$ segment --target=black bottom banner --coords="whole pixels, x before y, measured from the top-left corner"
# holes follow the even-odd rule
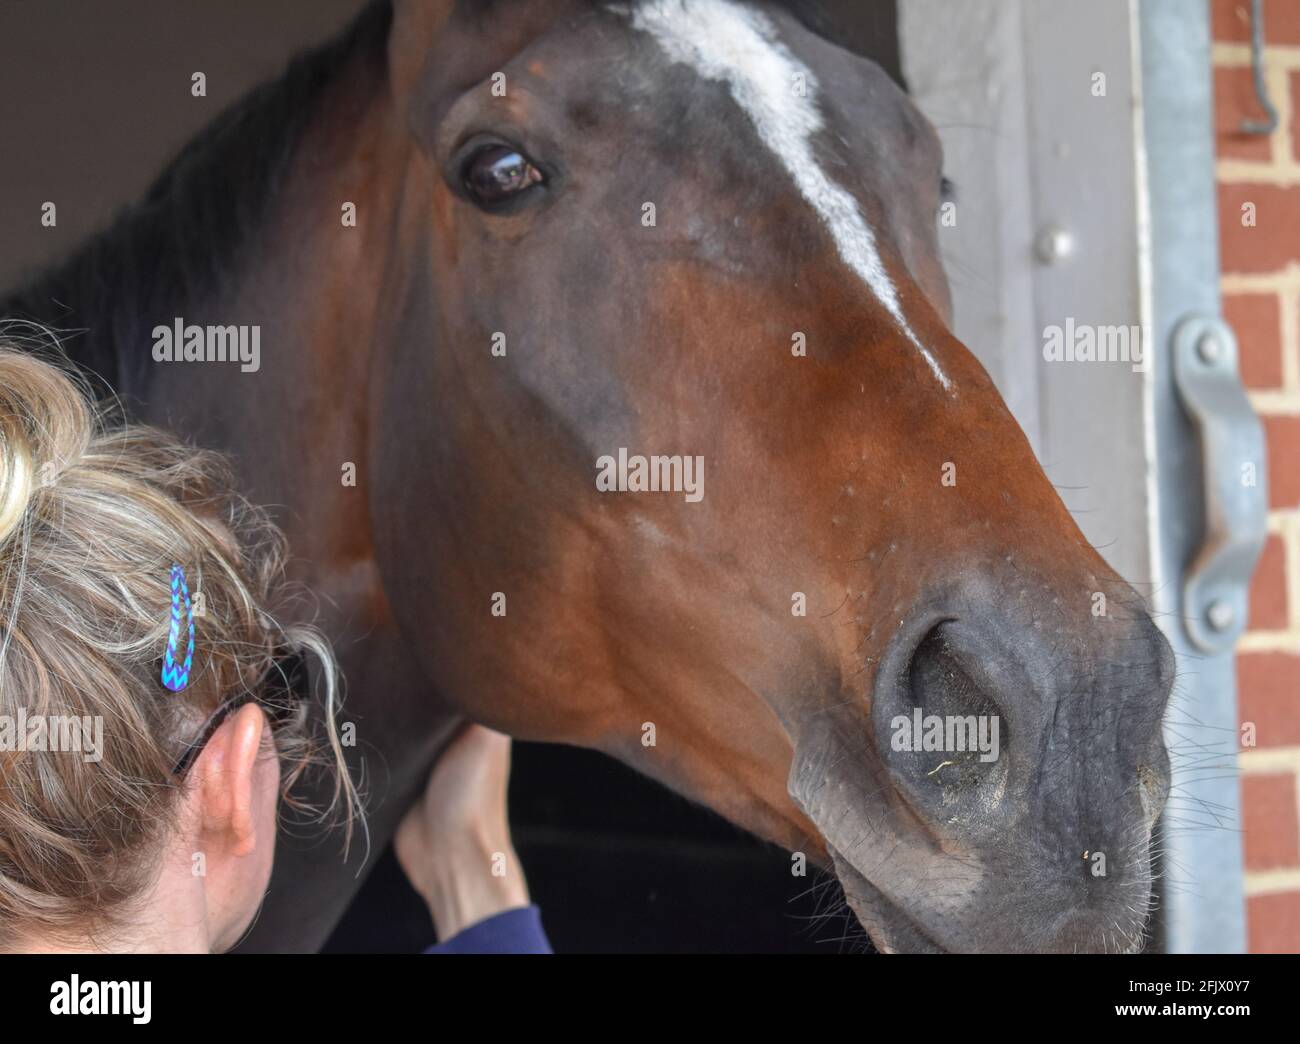
[[[860,1004],[868,1033],[879,1018],[912,1022],[917,1030],[989,1027],[989,1018],[1030,1027],[1087,1027],[1116,1020],[1221,1023],[1229,1019],[1294,1027],[1300,1008],[1300,959],[1292,956],[974,957],[868,957],[865,961],[699,956],[664,958],[439,959],[422,956],[259,956],[193,957],[153,956],[16,956],[0,958],[1,1035],[13,1041],[23,1029],[51,1030],[58,1021],[78,1033],[222,1030],[222,1022],[251,1032],[327,1030],[332,1039],[352,1034],[411,1033],[411,1016],[452,1018],[453,1032],[587,1026],[617,1032],[630,1026],[677,1035],[691,1024],[732,1030],[758,1022],[768,1031],[787,1026],[808,1030],[831,1013],[841,1026],[847,1013]]]

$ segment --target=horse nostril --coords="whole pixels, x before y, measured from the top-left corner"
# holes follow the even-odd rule
[[[924,716],[934,715],[946,719],[952,716],[994,716],[999,714],[998,706],[989,693],[972,677],[963,664],[962,656],[947,640],[946,629],[949,623],[940,623],[929,632],[914,652],[908,670],[908,683],[914,707],[920,707]]]
[[[959,649],[952,639],[952,621],[932,627],[913,652],[906,668],[902,691],[891,712],[890,760],[893,768],[926,798],[940,798],[937,788],[943,790],[943,801],[950,801],[965,793],[978,793],[1000,775],[998,764],[1007,741],[1005,720],[987,682],[987,673],[969,659],[971,651]]]

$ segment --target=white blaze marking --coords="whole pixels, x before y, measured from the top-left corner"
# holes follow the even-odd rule
[[[671,60],[691,66],[704,78],[725,82],[734,100],[748,114],[764,144],[778,157],[800,191],[829,228],[841,258],[861,277],[913,344],[918,348],[941,385],[949,391],[952,385],[929,350],[919,341],[904,317],[895,286],[883,266],[872,230],[864,219],[853,196],[827,176],[817,162],[811,138],[825,126],[815,100],[819,82],[811,70],[778,39],[774,25],[763,12],[726,0],[642,0],[630,9],[631,25],[652,35]],[[806,90],[803,98],[795,94],[795,74],[802,74]]]

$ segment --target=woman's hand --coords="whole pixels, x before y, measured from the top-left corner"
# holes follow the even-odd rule
[[[521,866],[510,839],[506,802],[511,746],[511,738],[476,724],[469,724],[454,738],[435,764],[423,796],[402,820],[394,838],[394,853],[413,886],[427,903],[440,940],[447,940],[469,926],[508,909],[529,905],[529,895]]]

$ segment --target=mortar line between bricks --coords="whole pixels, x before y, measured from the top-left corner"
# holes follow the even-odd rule
[[[1293,392],[1287,391],[1253,391],[1248,394],[1250,402],[1256,413],[1262,416],[1281,416],[1300,415],[1300,397]]]
[[[1258,871],[1250,871],[1245,874],[1245,893],[1248,898],[1257,896],[1300,891],[1300,868],[1287,868],[1278,870]]]
[[[1300,654],[1300,632],[1290,630],[1286,631],[1263,631],[1247,632],[1237,641],[1236,652],[1241,653],[1264,652],[1283,652]]]
[[[1300,515],[1292,511],[1288,517],[1283,518],[1280,529],[1282,536],[1284,563],[1284,582],[1286,587],[1287,620],[1289,629],[1293,630],[1300,629]]]
[[[1292,293],[1300,291],[1300,263],[1292,259],[1285,267],[1261,273],[1240,272],[1223,272],[1220,277],[1220,286],[1223,293]]]
[[[1255,748],[1242,751],[1238,756],[1239,771],[1243,775],[1259,775],[1291,772],[1300,775],[1300,746],[1270,748]]]
[[[1217,160],[1215,166],[1216,181],[1220,184],[1262,185],[1280,188],[1291,188],[1300,183],[1300,161],[1273,161],[1265,162],[1230,158]]]
[[[1221,68],[1250,67],[1252,63],[1251,47],[1247,44],[1214,43],[1211,50],[1212,67]],[[1300,45],[1278,45],[1265,43],[1265,68],[1281,68],[1285,70],[1300,69]]]
[[[1279,292],[1280,322],[1280,337],[1282,354],[1283,388],[1300,393],[1300,291]]]

